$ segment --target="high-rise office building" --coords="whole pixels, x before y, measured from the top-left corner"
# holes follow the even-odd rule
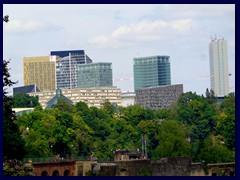
[[[78,72],[77,74],[78,66],[79,64],[83,64],[92,63],[92,60],[85,54],[84,50],[72,50],[68,51],[51,51],[51,56],[53,56],[54,55],[59,57],[56,62],[56,88],[68,88],[70,89],[75,88],[77,87],[78,79]]]
[[[210,66],[210,74],[211,84],[211,88],[214,92],[216,97],[222,97],[229,94],[229,82],[228,63],[228,59],[227,42],[225,39],[221,38],[213,38],[209,44],[209,48]]]
[[[81,88],[102,87],[106,86],[110,87],[113,86],[112,75],[112,63],[108,63],[100,62],[99,63],[95,63],[85,64],[78,65],[78,87]]]
[[[34,84],[38,87],[40,91],[49,91],[54,90],[56,89],[55,72],[55,61],[51,59],[55,57],[47,56],[40,56],[38,57],[24,57],[23,60],[23,74],[24,86],[32,85]]]
[[[156,55],[158,56],[154,56],[144,57],[134,58],[134,66],[133,64],[134,72],[134,88],[135,90],[146,87],[156,86],[167,85],[171,85],[171,80],[170,63],[169,56],[162,56]]]

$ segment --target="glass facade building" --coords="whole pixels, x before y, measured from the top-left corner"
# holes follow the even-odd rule
[[[210,66],[210,72],[211,88],[214,92],[217,97],[223,97],[229,93],[229,80],[228,63],[228,59],[227,42],[226,40],[222,38],[221,39],[213,38],[209,44],[209,48]]]
[[[134,63],[133,67],[134,71],[134,87],[135,91],[138,89],[146,87],[158,86],[165,85],[171,85],[171,80],[170,63],[169,56],[151,56],[147,57],[144,57],[134,58]]]
[[[72,50],[68,51],[51,51],[51,56],[57,56],[58,58],[56,62],[56,88],[66,88],[70,89],[75,88],[77,87],[78,79],[78,72],[77,74],[79,64],[83,64],[92,63],[92,60],[85,54],[84,50]]]
[[[113,86],[112,73],[112,63],[105,63],[102,62],[98,63],[94,63],[88,64],[78,65],[78,85],[76,85],[80,88],[102,87],[106,86],[111,87]]]

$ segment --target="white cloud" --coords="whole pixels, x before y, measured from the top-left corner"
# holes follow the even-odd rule
[[[12,20],[11,23],[9,23],[4,26],[4,30],[8,33],[25,33],[38,32],[44,30],[50,30],[52,29],[56,30],[57,29],[61,29],[61,27],[58,27],[52,24],[44,22],[42,22],[34,20],[25,21],[16,20]]]
[[[112,47],[118,47],[122,45],[129,45],[138,42],[143,42],[156,41],[162,38],[171,37],[174,35],[183,35],[188,33],[194,29],[196,29],[196,24],[193,20],[189,19],[179,19],[181,20],[169,21],[151,21],[149,20],[122,26],[118,28],[109,35],[104,35],[95,37],[89,40],[89,43],[105,47],[109,46]]]

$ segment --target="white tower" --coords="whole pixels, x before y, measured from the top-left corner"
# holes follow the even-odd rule
[[[211,39],[211,42],[209,43],[209,47],[210,67],[210,74],[211,84],[211,88],[214,92],[216,97],[222,97],[229,94],[229,81],[228,64],[228,60],[227,41],[223,39],[225,38],[218,38],[214,37],[216,38]]]

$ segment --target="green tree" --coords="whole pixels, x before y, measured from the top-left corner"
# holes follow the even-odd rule
[[[3,94],[3,155],[8,159],[21,159],[23,158],[25,153],[24,150],[24,142],[19,131],[18,127],[15,122],[16,118],[11,108],[13,103],[12,98],[7,95],[8,93],[6,90],[7,87],[10,87],[17,83],[10,80],[10,75],[9,71],[10,69],[8,67],[9,61],[3,60],[3,89],[4,87]]]
[[[74,111],[74,106],[71,104],[65,101],[61,98],[59,98],[57,104],[55,104],[51,107],[54,108],[59,109],[61,111],[65,111],[71,113],[75,112]]]
[[[199,153],[197,157],[198,161],[203,161],[206,163],[214,163],[227,162],[231,162],[235,161],[235,157],[234,153],[225,146],[220,144],[213,144],[213,141],[211,137],[209,135],[203,142],[203,147],[201,148]]]
[[[30,96],[27,94],[15,94],[13,97],[13,102],[14,102],[12,107],[14,108],[27,107],[33,107],[40,106],[40,103],[38,101],[38,97]]]
[[[159,120],[143,120],[137,125],[137,129],[140,135],[145,137],[144,138],[147,140],[147,147],[148,157],[150,158],[154,158],[154,159],[158,158],[158,157],[155,151],[156,148],[159,144],[158,134],[159,135],[161,121]],[[139,141],[139,145],[141,148],[141,141]]]
[[[208,88],[207,87],[205,95],[206,97],[207,102],[211,104],[216,103],[216,99],[214,91],[211,89],[210,92]]]
[[[159,141],[159,145],[156,149],[157,152],[160,157],[167,157],[186,156],[190,156],[190,150],[191,146],[188,140],[188,135],[189,133],[186,127],[178,122],[174,120],[166,120],[161,123],[161,124],[158,136],[157,137]]]
[[[220,106],[221,113],[219,114],[217,122],[217,131],[218,133],[223,135],[223,139],[227,147],[232,150],[235,150],[235,95],[234,93],[230,93],[229,95],[225,97],[221,105]]]

